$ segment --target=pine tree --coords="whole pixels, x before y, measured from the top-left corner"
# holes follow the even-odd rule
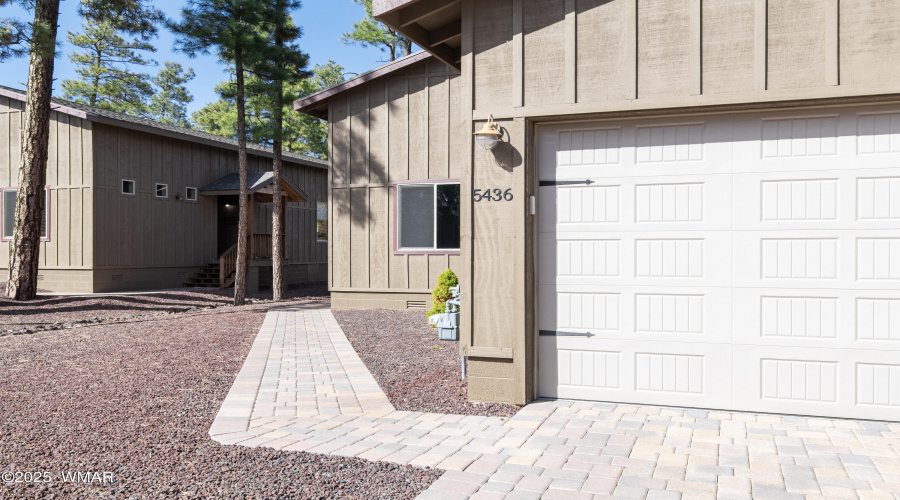
[[[28,81],[24,117],[21,160],[18,175],[18,188],[14,218],[13,240],[11,246],[6,296],[15,300],[30,300],[36,297],[40,244],[40,229],[44,214],[46,175],[49,147],[49,133],[52,85],[59,6],[59,0],[37,0],[34,5],[34,21],[28,26],[20,25],[18,33],[27,44],[30,56]]]
[[[216,52],[221,61],[233,64],[235,77],[235,97],[237,108],[237,132],[239,147],[239,170],[240,186],[239,209],[239,233],[237,245],[237,257],[234,304],[243,305],[245,298],[245,293],[249,229],[247,139],[245,119],[245,71],[259,61],[264,44],[263,25],[266,6],[262,0],[190,0],[187,7],[183,8],[181,22],[168,22],[169,26],[176,35],[176,49],[194,57],[199,54],[208,54],[212,51]]]
[[[284,265],[283,245],[285,240],[284,223],[285,204],[282,197],[283,129],[284,108],[292,102],[296,96],[285,92],[285,84],[296,83],[310,76],[305,70],[308,63],[308,55],[302,51],[296,43],[302,34],[302,30],[294,24],[289,12],[300,8],[301,4],[300,0],[271,0],[267,30],[269,35],[263,58],[254,69],[261,79],[268,84],[265,92],[271,113],[271,134],[273,142],[273,217],[272,225],[273,254],[273,300],[277,302],[283,299],[284,287],[283,269]]]
[[[365,47],[374,46],[388,52],[391,62],[398,58],[398,52],[402,51],[404,56],[411,54],[412,43],[408,38],[377,20],[373,18],[372,0],[353,0],[365,8],[366,16],[361,21],[354,23],[352,31],[344,34],[341,38],[345,43],[356,43]]]
[[[184,84],[196,77],[195,72],[189,67],[186,72],[181,64],[172,62],[166,62],[163,69],[153,78],[154,95],[148,103],[147,116],[157,121],[183,127],[190,127],[187,115],[187,105],[194,100],[193,96]]]
[[[9,271],[6,292],[8,298],[16,300],[32,300],[37,294],[40,229],[44,214],[46,172],[48,157],[52,86],[60,0],[17,0],[20,4],[33,10],[35,20],[28,24],[12,20],[0,21],[0,59],[28,54],[30,59],[26,101],[24,111],[22,150],[19,166],[13,240],[10,249]],[[153,24],[159,13],[143,0],[84,0],[80,11],[85,17],[97,20],[114,19],[126,32],[147,37],[156,32]],[[0,0],[0,6],[11,3],[11,0]]]
[[[16,19],[0,17],[0,62],[10,58],[19,57],[23,57],[28,54],[28,48],[30,37],[30,30],[27,24]],[[14,3],[12,0],[0,0],[0,7],[9,4]]]
[[[343,81],[344,68],[334,61],[316,65],[310,77],[291,83],[285,82],[284,91],[286,96],[282,120],[284,125],[282,137],[284,151],[320,158],[327,158],[327,122],[311,116],[293,111],[293,101],[339,84]],[[237,139],[236,130],[237,114],[233,97],[234,81],[227,81],[217,85],[216,90],[222,98],[199,109],[192,114],[191,121],[198,129],[214,134]],[[246,119],[249,142],[263,146],[272,147],[272,138],[269,125],[272,119],[270,106],[265,103],[265,93],[247,93]],[[259,88],[261,81],[258,76],[252,75],[247,78],[247,87]]]
[[[71,54],[70,59],[75,65],[79,79],[67,79],[62,82],[63,95],[67,99],[97,107],[138,116],[146,114],[147,100],[153,95],[149,74],[136,72],[133,68],[151,65],[156,63],[142,56],[140,52],[155,52],[155,46],[138,37],[128,40],[122,36],[113,21],[108,19],[98,21],[89,19],[82,24],[83,33],[69,32],[68,41],[74,46],[83,50]]]
[[[327,158],[328,146],[328,130],[327,121],[316,118],[307,114],[294,112],[290,103],[285,114],[285,145],[288,151],[320,158]],[[305,97],[340,84],[344,79],[344,67],[331,60],[324,64],[318,64],[314,67],[312,77],[301,80],[298,84],[288,87],[289,91],[295,94],[295,100]]]

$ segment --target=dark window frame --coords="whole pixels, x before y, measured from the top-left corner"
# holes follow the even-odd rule
[[[5,237],[6,230],[5,223],[4,203],[5,193],[10,191],[17,192],[20,187],[14,186],[9,186],[5,187],[0,187],[0,241],[12,241],[14,237]],[[45,189],[45,207],[44,214],[46,234],[40,238],[40,241],[45,242],[51,241],[51,213],[50,209],[51,205],[51,191],[48,186]]]
[[[449,179],[412,180],[404,181],[394,181],[393,186],[393,251],[394,255],[460,255],[460,249],[421,248],[402,248],[400,245],[400,191],[403,186],[418,185],[432,185],[435,190],[437,185],[461,185],[459,179],[453,178]],[[437,227],[435,227],[435,240],[437,240]],[[462,204],[462,193],[460,193],[460,204]]]

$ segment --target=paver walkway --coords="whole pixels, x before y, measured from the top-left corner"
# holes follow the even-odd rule
[[[247,359],[209,432],[220,443],[304,451],[447,469],[446,473],[419,497],[441,499],[470,498],[735,498],[900,498],[900,424],[569,401],[539,401],[526,406],[512,418],[463,416],[395,410],[346,338],[329,310],[312,305],[291,307],[269,312]]]

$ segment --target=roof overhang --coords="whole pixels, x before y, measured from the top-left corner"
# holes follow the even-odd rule
[[[248,193],[256,196],[261,202],[271,202],[274,194],[274,176],[272,172],[253,172],[248,174]],[[237,173],[232,173],[202,188],[199,193],[204,196],[235,195],[240,195],[240,179]],[[289,202],[304,202],[310,199],[309,195],[287,177],[282,177],[282,196]]]
[[[208,133],[160,123],[150,120],[95,108],[75,103],[67,106],[62,99],[52,98],[50,110],[99,124],[107,125],[211,146],[218,148],[237,151],[239,147],[237,141]],[[282,152],[284,161],[322,169],[328,169],[328,161],[288,152]],[[26,92],[0,86],[0,96],[9,98],[23,103],[27,100]],[[248,143],[247,148],[248,154],[268,158],[275,158],[272,149]]]
[[[460,71],[461,47],[461,32],[462,4],[461,0],[373,0],[373,14],[375,18],[399,32],[443,62]]]
[[[51,102],[51,110],[79,118],[85,120],[94,121],[98,121],[98,116],[81,110]],[[0,88],[0,96],[6,97],[12,99],[23,102],[25,102],[26,96],[24,92],[17,92],[3,88]]]
[[[408,56],[398,59],[376,69],[365,73],[337,85],[300,99],[294,102],[294,110],[322,119],[328,119],[327,102],[329,98],[386,75],[433,57],[429,52],[420,51]]]

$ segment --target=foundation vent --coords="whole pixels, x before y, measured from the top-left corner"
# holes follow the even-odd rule
[[[44,279],[44,275],[40,274],[37,276],[37,280],[39,281],[43,281]]]
[[[120,274],[116,274],[111,276],[111,281],[115,282],[119,282],[124,281],[124,275]]]
[[[178,272],[177,275],[180,278],[186,278],[187,276],[187,272]]]
[[[426,310],[427,308],[426,301],[422,300],[420,301],[412,300],[407,302],[407,310]]]

